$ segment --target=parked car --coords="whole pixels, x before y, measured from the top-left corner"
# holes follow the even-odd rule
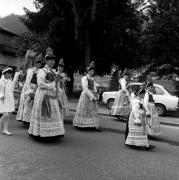
[[[153,97],[155,101],[156,110],[157,112],[160,116],[165,114],[166,111],[178,111],[179,109],[179,98],[170,94],[163,86],[158,84],[154,84],[154,85],[156,92]],[[103,100],[103,102],[107,105],[108,109],[112,109],[111,108],[114,102],[117,92],[118,91],[115,91],[111,92],[104,92],[102,96]],[[129,83],[127,87],[127,89],[131,87],[137,86],[141,86],[142,83]]]

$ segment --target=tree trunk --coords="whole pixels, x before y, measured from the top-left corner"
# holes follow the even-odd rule
[[[68,69],[68,75],[70,79],[70,80],[67,84],[68,92],[69,94],[67,95],[72,95],[73,91],[74,75],[74,69],[70,66]]]
[[[89,30],[86,30],[85,45],[85,64],[87,67],[90,63],[91,53],[91,49],[90,45],[91,45],[90,41]]]

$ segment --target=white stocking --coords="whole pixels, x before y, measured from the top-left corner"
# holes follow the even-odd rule
[[[2,121],[4,125],[3,129],[3,132],[8,132],[9,116],[9,114],[8,113],[4,113],[1,119],[2,120],[4,121]]]

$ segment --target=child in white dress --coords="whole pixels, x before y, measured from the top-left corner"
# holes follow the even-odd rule
[[[12,68],[8,68],[4,70],[3,70],[1,79],[0,80],[0,114],[2,114],[2,118],[1,116],[0,121],[1,125],[3,125],[3,134],[7,135],[11,135],[13,134],[8,131],[9,117],[10,113],[15,111],[15,102],[13,92],[13,83],[11,79],[12,77],[13,72]]]

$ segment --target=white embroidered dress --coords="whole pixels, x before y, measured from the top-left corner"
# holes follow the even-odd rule
[[[115,100],[111,109],[111,115],[125,116],[129,115],[129,114],[131,110],[131,106],[130,104],[129,93],[127,89],[126,90],[127,82],[125,78],[121,78],[119,81],[119,82],[121,86],[121,90],[120,90],[117,92]]]
[[[61,100],[57,98],[60,97],[59,93],[59,87],[55,87],[57,86],[55,80],[55,72],[46,65],[46,66],[38,71],[37,75],[37,79],[38,87],[35,95],[34,100],[31,117],[30,121],[29,134],[36,136],[45,137],[49,137],[63,135],[65,134],[64,124],[63,121],[63,109],[62,111]],[[54,77],[50,80],[48,80],[47,77],[50,77],[48,76]]]
[[[27,101],[28,96],[32,91],[36,91],[37,87],[38,86],[32,83],[31,82],[32,79],[34,74],[37,73],[37,69],[34,67],[29,69],[28,68],[27,73],[26,80],[21,93],[20,102],[16,118],[19,121],[23,121],[28,122],[30,121],[30,117],[28,116],[32,113],[31,112],[29,113],[29,107],[26,106],[29,106],[29,103]],[[32,104],[31,106],[30,104],[31,108],[30,109],[32,109]]]
[[[8,79],[5,79],[3,75],[0,80],[0,113],[14,112],[15,110],[15,102],[13,92],[13,84],[12,80]]]
[[[155,108],[155,103],[153,99],[153,93],[148,91],[149,90],[147,90],[144,97],[144,106],[147,111],[147,118],[146,116],[147,124],[147,130],[149,135],[157,135],[161,134],[160,127],[160,123],[158,115]]]
[[[75,115],[75,117],[73,121],[73,125],[79,127],[98,127],[99,125],[99,120],[97,110],[97,101],[93,99],[96,99],[96,95],[97,91],[96,84],[94,78],[89,77],[89,75],[85,76],[83,76],[81,81],[83,90],[80,97]]]
[[[64,115],[68,116],[69,114],[69,109],[68,98],[65,91],[65,83],[68,79],[65,73],[61,73],[57,72],[57,76],[61,77],[60,78],[60,80],[58,84],[60,89],[62,90],[62,93],[60,99],[61,97],[61,100],[63,108],[63,115],[66,116]]]
[[[132,101],[132,109],[129,118],[129,132],[125,143],[128,145],[139,146],[149,146],[148,141],[146,130],[145,113],[145,111],[143,107],[143,102],[139,99],[136,96]],[[140,107],[142,104],[142,108]]]

